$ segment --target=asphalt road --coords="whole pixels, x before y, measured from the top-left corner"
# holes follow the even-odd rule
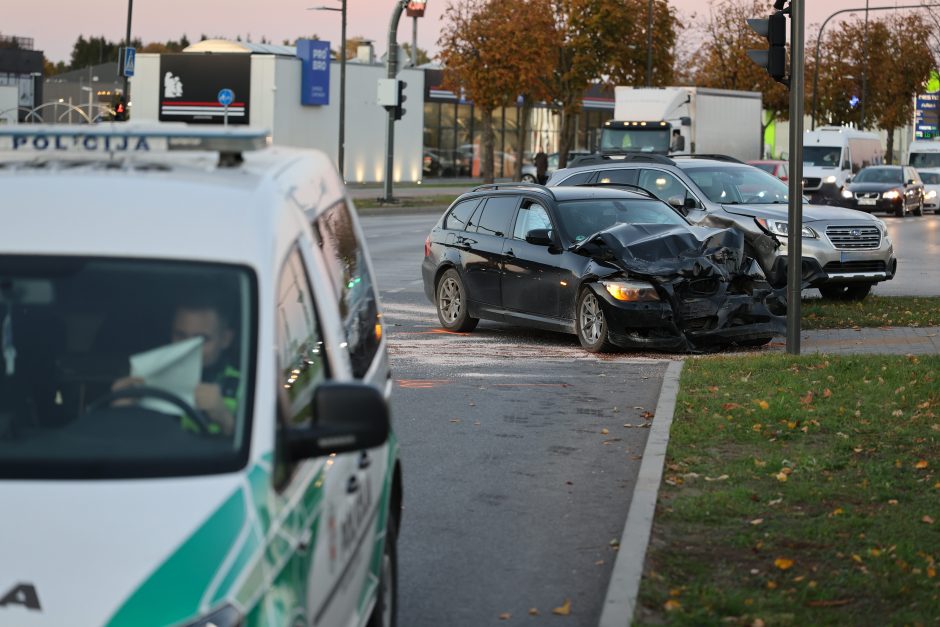
[[[399,625],[471,627],[505,624],[501,614],[538,623],[559,619],[551,611],[570,601],[569,625],[597,625],[616,551],[610,544],[621,535],[666,362],[661,356],[648,357],[627,354],[598,357],[582,351],[575,337],[484,322],[471,334],[443,334],[421,285],[420,272],[424,238],[435,215],[364,218],[363,222],[381,289],[395,385],[391,401],[405,469],[405,508],[399,544]]]

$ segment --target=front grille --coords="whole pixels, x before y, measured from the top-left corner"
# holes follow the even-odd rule
[[[871,199],[880,199],[880,192],[855,192],[855,198],[858,199],[868,198]]]
[[[828,226],[826,229],[826,235],[835,248],[842,250],[861,250],[876,249],[880,246],[882,234],[880,229],[875,226]]]
[[[819,188],[821,183],[821,178],[803,178],[803,187],[806,189],[814,190]]]
[[[831,262],[826,264],[823,269],[826,273],[870,272],[882,272],[886,271],[886,263],[881,260],[872,260],[868,261]]]

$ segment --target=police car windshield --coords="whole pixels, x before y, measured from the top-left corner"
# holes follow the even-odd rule
[[[605,230],[618,224],[660,224],[687,225],[686,221],[667,205],[657,200],[631,199],[590,199],[558,202],[558,216],[561,230],[575,243],[582,241],[592,234]]]
[[[253,380],[255,279],[246,268],[213,264],[121,259],[0,255],[0,478],[114,478],[208,474],[237,470],[247,461]]]
[[[712,202],[724,204],[786,204],[788,200],[788,188],[786,183],[760,169],[750,166],[712,166],[706,167],[685,168],[686,173],[706,197]]]

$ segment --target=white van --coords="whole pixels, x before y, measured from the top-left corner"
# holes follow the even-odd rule
[[[940,167],[940,140],[915,140],[910,143],[908,154],[907,164],[919,170],[926,168],[936,168]]]
[[[401,467],[387,409],[390,384],[385,338],[373,271],[354,209],[333,164],[319,151],[268,147],[263,131],[118,124],[65,127],[30,125],[0,130],[0,357],[0,626],[246,626],[250,625],[393,626],[396,598],[396,538],[402,503]]]
[[[844,127],[822,126],[813,131],[805,131],[803,143],[803,192],[815,204],[839,204],[841,200],[841,192],[848,179],[864,167],[883,164],[884,152],[877,134]]]

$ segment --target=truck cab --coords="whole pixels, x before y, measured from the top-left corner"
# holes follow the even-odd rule
[[[841,204],[841,192],[852,176],[865,167],[883,164],[884,154],[878,135],[843,127],[825,126],[812,131],[805,132],[803,143],[803,192],[815,204]]]

